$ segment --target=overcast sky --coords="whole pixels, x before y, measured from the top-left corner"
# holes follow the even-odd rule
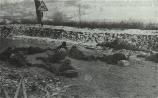
[[[154,22],[158,23],[158,0],[70,0],[44,0],[49,10],[49,11],[45,13],[45,19],[52,19],[53,15],[57,12],[59,12],[68,17],[72,20],[76,20],[76,22],[79,18],[79,4],[81,7],[81,20],[84,21],[122,21],[126,20],[137,21],[150,22]],[[16,16],[26,18],[35,18],[35,10],[33,0],[0,0],[2,2],[0,2],[3,6],[0,9],[0,16]]]

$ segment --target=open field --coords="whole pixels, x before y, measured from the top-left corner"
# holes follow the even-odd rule
[[[76,68],[79,74],[77,78],[68,78],[61,76],[56,76],[52,73],[44,69],[37,67],[27,67],[17,68],[12,65],[5,63],[7,62],[0,61],[0,77],[3,81],[1,86],[12,89],[9,92],[10,96],[13,96],[21,75],[25,78],[26,82],[27,93],[30,98],[44,98],[45,94],[46,94],[44,90],[47,85],[48,91],[52,97],[50,98],[157,98],[158,94],[158,63],[146,60],[145,57],[137,57],[138,54],[143,53],[150,54],[151,51],[155,52],[158,47],[157,43],[158,39],[158,34],[156,30],[94,30],[82,29],[66,27],[46,27],[42,28],[29,26],[6,26],[7,29],[3,30],[4,26],[0,26],[0,32],[1,36],[9,39],[0,39],[0,52],[2,52],[9,47],[27,47],[31,46],[43,48],[49,48],[53,49],[57,47],[62,41],[66,41],[69,50],[73,45],[76,45],[84,48],[82,51],[88,54],[93,53],[107,54],[111,54],[122,51],[127,54],[131,53],[131,54],[128,60],[131,65],[124,67],[119,66],[116,64],[109,64],[105,62],[98,60],[91,60],[93,61],[85,60],[81,60],[75,59],[71,57],[66,57],[71,60],[71,65]],[[115,50],[111,48],[104,49],[96,46],[99,43],[106,42],[110,42],[118,37],[127,40],[131,41],[131,43],[141,47],[149,51],[138,51],[121,49],[119,50]],[[37,86],[36,90],[31,91],[30,86],[31,85]]]

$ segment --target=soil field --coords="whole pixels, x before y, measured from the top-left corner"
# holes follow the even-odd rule
[[[72,63],[71,65],[78,70],[79,74],[79,76],[75,78],[68,78],[60,76],[56,76],[52,73],[51,73],[46,70],[39,68],[34,67],[22,68],[15,68],[11,65],[7,65],[7,63],[3,62],[0,63],[0,78],[4,80],[6,82],[8,78],[11,83],[7,83],[10,84],[15,84],[12,89],[13,89],[13,93],[12,94],[9,90],[11,97],[14,93],[16,88],[17,88],[17,84],[19,81],[13,78],[9,78],[6,74],[15,74],[15,76],[22,75],[28,79],[28,77],[33,81],[38,82],[37,77],[41,79],[46,81],[45,84],[48,85],[55,85],[53,90],[53,88],[52,87],[49,91],[52,97],[50,98],[157,98],[158,96],[158,63],[155,63],[150,61],[146,61],[145,58],[139,58],[135,55],[137,55],[140,53],[132,51],[135,52],[130,56],[129,61],[130,65],[126,67],[121,67],[117,65],[112,65],[98,60],[94,61],[88,61],[78,60],[68,57],[71,61]],[[33,46],[43,48],[55,48],[65,39],[49,39],[45,37],[39,37],[21,36],[17,36],[13,35],[12,38],[8,39],[1,38],[0,41],[0,52],[1,52],[10,46],[13,47],[24,47]],[[38,88],[36,92],[29,93],[31,92],[29,90],[27,93],[29,97],[30,98],[43,98],[45,97],[40,97],[46,94],[41,92]],[[70,40],[68,42],[67,40],[68,46],[69,47],[70,47],[75,44],[79,45],[83,47],[87,46],[92,47],[90,44],[86,44],[74,42]],[[53,82],[49,82],[46,78],[50,78],[53,79]],[[109,50],[103,50],[105,51],[99,50],[104,53],[111,51]],[[26,76],[29,72],[29,76],[26,77]]]

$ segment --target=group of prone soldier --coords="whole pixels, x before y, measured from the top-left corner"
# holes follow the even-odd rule
[[[67,42],[62,42],[62,44],[56,48],[54,49],[43,49],[36,47],[20,48],[15,48],[11,47],[7,48],[4,52],[0,53],[0,60],[3,61],[8,62],[8,63],[17,67],[30,67],[34,66],[41,67],[45,69],[50,71],[51,72],[56,74],[57,75],[68,76],[72,77],[77,75],[77,73],[74,67],[71,66],[71,60],[67,59],[66,58],[68,54],[68,49],[66,43]],[[47,56],[49,57],[37,57],[36,60],[39,60],[43,62],[41,65],[32,64],[27,61],[26,59],[26,55],[31,55],[46,52],[48,50],[53,51],[53,54],[49,55]]]

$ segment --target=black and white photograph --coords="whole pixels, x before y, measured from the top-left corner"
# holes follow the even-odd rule
[[[0,0],[0,98],[158,98],[158,0]]]

